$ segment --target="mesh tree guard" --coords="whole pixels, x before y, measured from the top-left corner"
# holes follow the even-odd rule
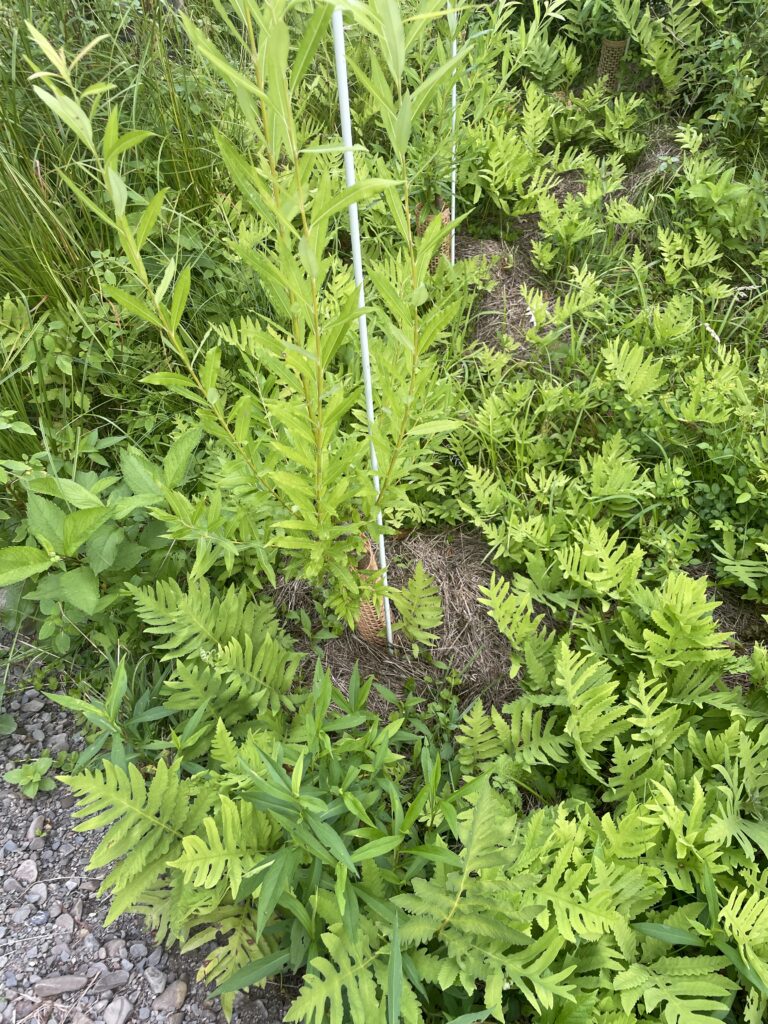
[[[605,78],[610,89],[615,91],[618,87],[619,71],[621,61],[626,51],[627,39],[621,40],[603,39],[597,73],[598,79]]]

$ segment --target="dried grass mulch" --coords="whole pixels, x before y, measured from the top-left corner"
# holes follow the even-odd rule
[[[406,585],[419,561],[435,580],[441,594],[444,624],[436,631],[439,640],[427,657],[413,658],[407,639],[397,632],[392,652],[383,642],[368,642],[355,631],[349,630],[323,644],[322,658],[336,685],[343,690],[357,663],[362,679],[371,676],[394,692],[402,693],[410,682],[417,693],[427,698],[441,686],[453,671],[461,680],[460,702],[464,707],[478,697],[500,704],[514,696],[515,686],[509,675],[510,646],[479,601],[480,587],[488,584],[492,572],[487,545],[474,533],[458,529],[438,532],[415,531],[387,539],[388,581],[393,588]],[[311,603],[308,590],[302,584],[290,583],[279,588],[275,600],[286,609],[302,607],[310,613]]]

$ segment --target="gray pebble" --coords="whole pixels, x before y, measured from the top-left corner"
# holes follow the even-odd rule
[[[46,884],[43,882],[38,882],[31,886],[26,895],[27,901],[34,904],[42,904],[46,901],[48,894],[48,890]]]
[[[65,913],[58,916],[56,919],[54,927],[63,934],[71,934],[74,932],[75,924],[71,914]]]
[[[99,992],[110,991],[121,987],[127,983],[129,979],[129,972],[123,970],[113,972],[105,971],[98,979],[94,985],[93,992]]]
[[[249,1003],[249,1010],[251,1010],[255,1021],[259,1024],[268,1024],[270,1017],[269,1012],[263,1001],[259,999],[256,999]]]
[[[50,737],[49,746],[51,754],[55,754],[67,749],[68,741],[67,733],[59,732]]]
[[[105,1024],[123,1024],[128,1018],[133,1010],[133,1006],[128,999],[122,996],[118,996],[109,1004],[104,1013],[104,1018]]]
[[[140,1021],[144,1021],[148,1020],[151,1012],[149,1008],[144,1006],[139,1009],[138,1016]]]
[[[39,910],[29,920],[30,925],[37,927],[48,923],[49,915],[46,910]]]
[[[144,978],[149,988],[154,995],[159,995],[164,992],[167,984],[167,979],[165,974],[157,968],[153,966],[148,966],[144,972]]]
[[[13,840],[7,840],[2,847],[2,851],[4,856],[8,856],[13,854],[19,852],[19,848]]]
[[[34,860],[30,859],[26,859],[21,862],[16,870],[15,875],[16,879],[20,882],[30,884],[36,882],[38,875],[38,869]]]
[[[35,985],[35,995],[39,998],[48,998],[70,992],[78,991],[86,985],[86,977],[82,975],[63,975],[65,976],[52,977],[42,980]]]
[[[187,983],[181,980],[173,982],[166,988],[164,992],[156,997],[152,1004],[152,1008],[158,1011],[165,1012],[174,1011],[180,1009],[184,1003],[187,993]]]
[[[5,973],[4,978],[4,984],[9,988],[13,988],[17,987],[18,981],[15,973],[9,970]]]
[[[43,709],[45,705],[43,701],[37,698],[29,699],[24,707],[25,713],[33,714]]]
[[[31,905],[26,904],[17,911],[13,913],[12,918],[13,923],[17,925],[24,923],[31,914]]]
[[[131,1015],[133,1009],[133,1005],[124,995],[120,995],[115,999],[113,999],[110,1005],[104,1012],[104,1024],[124,1024]]]
[[[14,878],[8,877],[3,881],[3,885],[2,887],[4,892],[11,895],[16,894],[22,891],[22,885]]]
[[[146,946],[142,943],[139,942],[133,943],[129,946],[129,954],[133,960],[138,960],[147,956],[148,951]]]
[[[33,852],[39,852],[45,849],[45,840],[41,837],[36,837],[29,842],[29,850]]]
[[[162,954],[162,947],[158,947],[149,954],[147,962],[149,966],[156,966],[159,964]]]
[[[45,824],[45,818],[43,814],[40,813],[35,815],[30,824],[27,831],[26,836],[27,840],[31,840],[43,833]]]

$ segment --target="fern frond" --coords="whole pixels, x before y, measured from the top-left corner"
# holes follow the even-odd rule
[[[161,580],[155,585],[141,588],[129,584],[126,589],[133,597],[139,617],[146,623],[146,632],[166,639],[156,643],[156,649],[165,652],[161,660],[168,660],[215,649],[220,644],[225,644],[233,637],[262,635],[274,620],[274,613],[270,605],[256,605],[247,589],[231,586],[222,597],[212,595],[208,582],[204,578],[189,581],[186,593],[174,580]]]
[[[215,943],[214,947],[208,952],[197,973],[197,979],[220,986],[234,977],[236,973],[261,957],[274,952],[274,944],[258,934],[253,910],[247,905],[233,906],[218,906],[207,915],[202,914],[193,920],[195,927],[193,934],[183,945],[182,952],[187,952],[210,943]],[[235,992],[221,994],[222,1008],[227,1019],[231,1019]]]
[[[424,568],[423,563],[419,560],[415,566],[413,575],[405,587],[393,593],[393,600],[401,617],[395,628],[403,631],[411,642],[414,655],[418,654],[420,648],[430,648],[438,641],[438,635],[433,631],[439,628],[443,621],[442,603],[439,589],[435,581]]]
[[[730,962],[723,956],[703,956],[687,957],[662,957],[650,965],[636,963],[615,976],[614,983],[625,1011],[630,1013],[642,999],[648,1014],[663,1006],[664,1020],[670,1024],[711,1024],[712,1019],[722,1019],[729,1011],[736,984],[722,973]]]
[[[386,1024],[386,1004],[375,978],[372,967],[374,960],[381,954],[381,950],[373,949],[363,931],[358,932],[352,941],[339,925],[321,937],[330,956],[318,956],[311,960],[299,995],[291,1006],[284,1020],[312,1024],[345,1024],[347,1020],[365,1021],[371,1024]]]
[[[183,853],[168,865],[181,871],[186,883],[199,888],[214,889],[225,875],[233,898],[236,899],[243,876],[252,869],[264,851],[269,849],[275,833],[269,819],[250,804],[221,795],[217,804],[215,817],[208,816],[203,820],[204,837],[199,834],[185,836],[182,840]]]
[[[183,837],[196,831],[210,806],[212,795],[209,789],[194,779],[181,779],[179,763],[168,766],[163,759],[157,765],[149,787],[136,765],[129,764],[127,773],[111,762],[104,761],[103,770],[63,778],[80,800],[75,816],[86,819],[76,826],[77,832],[108,828],[89,863],[91,869],[117,862],[104,879],[100,891],[112,891],[113,901],[107,920],[112,921],[139,898],[142,892],[152,888],[165,873],[170,860],[181,852]]]
[[[484,710],[482,703],[478,698],[466,711],[460,724],[457,737],[459,762],[463,773],[471,774],[477,771],[482,771],[504,751],[504,744],[490,716]]]
[[[577,754],[584,767],[593,777],[600,779],[598,763],[595,757],[603,752],[604,745],[627,729],[626,707],[616,700],[618,685],[608,664],[592,653],[578,653],[571,650],[565,638],[557,650],[555,676],[553,683],[556,696],[552,703],[569,709],[564,731],[573,738]]]
[[[622,342],[617,338],[605,345],[602,354],[610,377],[616,381],[629,398],[638,401],[646,398],[661,386],[666,378],[661,361],[648,354],[643,346],[628,339]]]
[[[578,541],[555,553],[564,576],[574,582],[589,594],[603,598],[617,598],[635,583],[644,556],[641,548],[637,547],[628,556],[626,542],[618,542],[619,534],[608,535],[607,531],[594,523],[590,523],[583,532]]]

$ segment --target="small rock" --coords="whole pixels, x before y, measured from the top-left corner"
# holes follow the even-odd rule
[[[43,834],[45,823],[45,819],[44,815],[40,813],[35,815],[28,828],[26,835],[27,840],[31,840],[38,836]]]
[[[18,852],[20,850],[13,840],[8,839],[3,845],[2,850],[3,856],[9,856]]]
[[[144,1006],[140,1008],[138,1014],[139,1020],[144,1021],[148,1020],[151,1014],[150,1008]]]
[[[60,805],[64,808],[70,808],[74,806],[75,802],[75,797],[71,794],[66,794],[60,798]]]
[[[128,999],[122,996],[117,996],[109,1005],[104,1013],[104,1018],[105,1024],[123,1024],[128,1018],[133,1010],[133,1006]]]
[[[102,973],[94,985],[92,991],[96,993],[113,990],[126,984],[129,979],[129,972],[123,970],[112,972],[106,971]]]
[[[13,913],[12,918],[13,923],[17,925],[23,924],[31,914],[31,905],[26,904],[17,911]]]
[[[33,915],[29,920],[30,925],[36,927],[44,925],[48,923],[49,915],[46,910],[40,910]]]
[[[138,942],[136,943],[132,943],[129,947],[129,955],[134,960],[139,960],[144,957],[146,957],[148,952],[147,947],[142,943]]]
[[[187,983],[181,980],[172,983],[159,995],[155,999],[152,1004],[152,1009],[162,1012],[166,1012],[178,1010],[183,1006],[187,993]]]
[[[42,710],[45,705],[43,701],[35,698],[30,700],[25,704],[24,708],[25,712],[31,713],[33,714],[37,712]]]
[[[42,904],[46,901],[48,894],[48,890],[46,884],[42,882],[38,882],[31,886],[26,895],[26,900],[31,903],[36,904]]]
[[[15,878],[20,882],[30,884],[36,882],[38,875],[38,869],[35,861],[27,858],[20,863],[15,873]]]
[[[38,743],[43,743],[45,740],[45,734],[41,729],[37,728],[33,728],[30,733],[31,737]]]
[[[72,957],[71,951],[68,944],[64,942],[53,944],[50,955],[53,960],[57,959],[67,963]]]
[[[259,999],[256,999],[249,1003],[249,1008],[252,1012],[254,1021],[258,1024],[268,1024],[269,1020],[269,1013],[266,1006],[263,1001]]]
[[[11,988],[16,988],[18,984],[17,978],[14,972],[9,970],[5,972],[4,979],[4,983],[6,987]]]
[[[52,755],[58,753],[67,749],[68,741],[67,733],[60,732],[51,736],[49,743],[49,749]]]
[[[91,1024],[91,1018],[86,1015],[86,1014],[79,1010],[75,1010],[70,1019],[70,1024]]]
[[[54,900],[49,907],[49,912],[51,920],[57,919],[61,914],[63,909],[59,901]]]
[[[9,1015],[7,1019],[10,1021],[18,1021],[25,1020],[36,1009],[38,1004],[27,998],[23,998],[16,1002],[12,1009],[15,1011],[15,1016]]]
[[[61,842],[58,848],[58,851],[61,858],[68,858],[74,851],[74,847],[71,843],[64,841],[66,842]]]
[[[149,966],[156,966],[159,964],[162,954],[162,947],[157,947],[150,954],[147,961]]]
[[[31,852],[41,852],[45,847],[45,842],[43,838],[38,836],[31,840],[28,845]]]
[[[150,990],[157,996],[164,992],[166,988],[167,980],[165,973],[153,966],[148,966],[144,972],[144,977]]]
[[[65,976],[52,977],[44,979],[37,983],[34,989],[35,995],[39,998],[44,999],[57,996],[65,993],[78,991],[86,985],[86,977],[81,975],[63,975]]]
[[[14,878],[8,877],[3,882],[2,888],[5,893],[13,895],[22,891],[22,885]]]
[[[64,934],[72,934],[74,931],[75,925],[73,917],[67,913],[63,913],[57,917],[54,926],[57,930]]]
[[[65,883],[65,888],[67,892],[72,892],[78,888],[80,883],[79,878],[69,878]]]
[[[72,915],[75,920],[79,922],[82,920],[84,908],[83,902],[82,898],[78,898],[73,905],[72,910]]]
[[[184,1012],[177,1012],[170,1015],[167,1019],[169,1024],[183,1024],[184,1016]]]

